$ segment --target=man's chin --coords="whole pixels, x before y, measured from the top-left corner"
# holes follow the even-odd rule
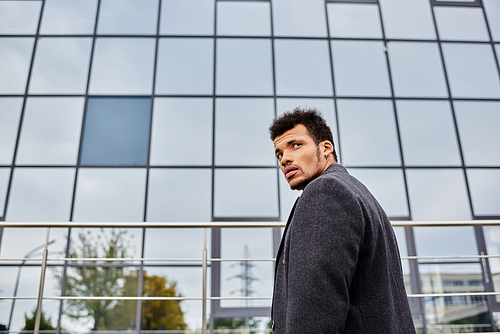
[[[301,179],[303,180],[295,180],[295,183],[293,179],[287,182],[289,183],[291,189],[294,190],[303,190],[305,187],[309,182],[309,180],[305,179]]]

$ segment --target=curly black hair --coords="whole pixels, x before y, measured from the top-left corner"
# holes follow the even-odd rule
[[[297,125],[301,124],[305,126],[310,136],[317,145],[321,142],[327,140],[334,144],[333,137],[330,127],[326,123],[320,112],[314,108],[302,108],[298,107],[290,111],[286,112],[282,115],[274,119],[269,129],[271,140],[274,141],[276,137],[280,136],[287,131],[292,129]],[[336,161],[338,161],[335,149],[334,147],[332,154]]]

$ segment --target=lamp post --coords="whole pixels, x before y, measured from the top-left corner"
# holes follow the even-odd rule
[[[21,270],[27,259],[36,254],[37,251],[45,247],[45,243],[31,250],[27,253],[25,254],[24,259],[19,267],[15,286],[13,295],[14,299],[12,301],[11,309],[9,317],[8,327],[7,327],[10,332],[11,328],[11,323],[16,299],[14,298],[17,296],[17,292],[20,278]],[[56,242],[56,240],[52,240],[46,245],[50,245]]]

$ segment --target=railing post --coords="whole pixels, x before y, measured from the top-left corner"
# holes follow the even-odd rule
[[[207,228],[204,228],[204,240],[203,257],[202,272],[203,277],[202,300],[202,318],[203,316],[202,323],[202,334],[206,334],[207,320],[206,310],[207,306],[207,250],[206,246],[207,240]]]
[[[41,268],[41,274],[39,291],[37,307],[36,312],[34,330],[34,334],[39,334],[39,330],[41,319],[42,302],[44,286],[45,277],[46,271],[46,267],[49,241],[50,227],[48,227],[47,230],[47,234],[45,246],[43,253],[43,256]]]

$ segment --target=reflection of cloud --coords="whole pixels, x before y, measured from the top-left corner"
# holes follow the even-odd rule
[[[323,0],[310,0],[306,1],[300,0],[278,0],[272,2],[273,8],[274,34],[278,36],[309,36],[326,37],[326,23],[325,6]]]
[[[92,34],[94,30],[95,20],[95,14],[97,6],[97,0],[74,0],[70,1],[62,0],[47,0],[45,2],[41,30],[41,34]]]
[[[35,34],[38,24],[39,15],[42,2],[38,1],[0,1],[0,34]]]
[[[0,38],[0,59],[3,59],[0,63],[0,76],[3,80],[0,80],[0,93],[5,94],[24,94],[27,80],[30,63],[34,42],[34,38]]]
[[[23,102],[23,98],[7,98],[0,98],[0,120],[1,118],[0,127],[0,164],[5,164],[10,165],[12,162],[16,139],[19,126],[20,115]]]

